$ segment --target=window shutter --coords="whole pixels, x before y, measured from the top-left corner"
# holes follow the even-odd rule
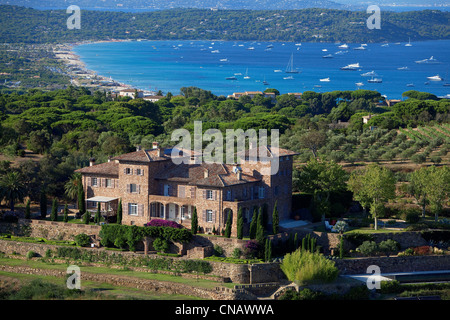
[[[131,185],[129,184],[127,184],[127,193],[130,193],[131,191]]]
[[[203,190],[203,199],[206,199],[207,197],[207,191],[205,190]]]
[[[106,179],[102,179],[102,183],[103,183],[102,187],[106,187]]]
[[[216,218],[216,212],[218,211],[214,210],[212,214],[212,222],[214,222],[215,224]]]
[[[206,210],[203,210],[203,221],[207,222],[205,221],[207,221],[207,217]]]
[[[141,174],[143,177],[144,173],[144,169],[141,169]]]
[[[87,180],[87,185],[89,186],[93,185],[90,183],[92,183],[91,181],[91,177],[88,177]]]
[[[128,169],[124,168],[124,174],[127,174],[127,170]]]
[[[217,198],[217,193],[216,189],[213,193],[213,200],[216,200]]]
[[[191,198],[195,198],[195,187],[191,187],[190,191],[191,195]]]
[[[184,198],[186,197],[185,194],[185,186],[179,186],[179,196],[180,198]]]
[[[144,216],[144,206],[143,204],[139,204],[138,207],[138,215],[140,216]]]
[[[137,191],[139,195],[141,192],[141,186],[139,185],[137,185]]]
[[[125,203],[124,207],[123,205],[123,211],[124,215],[128,215],[128,208],[129,204],[128,203]]]

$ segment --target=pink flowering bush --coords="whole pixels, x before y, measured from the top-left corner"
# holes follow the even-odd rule
[[[145,226],[164,227],[170,227],[178,229],[181,229],[182,227],[181,225],[174,221],[165,220],[159,219],[154,219],[152,220],[146,224],[145,225]]]

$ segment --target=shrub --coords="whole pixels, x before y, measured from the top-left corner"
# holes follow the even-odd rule
[[[387,254],[392,253],[397,253],[400,247],[398,242],[391,239],[387,239],[387,240],[380,242],[379,246],[378,244],[379,251],[383,252]]]
[[[242,251],[238,248],[235,248],[232,253],[232,258],[236,259],[240,259],[242,255]]]
[[[302,284],[306,283],[323,282],[333,282],[337,277],[339,272],[333,261],[326,259],[321,253],[314,253],[304,250],[298,250],[285,256],[281,265],[281,269],[290,281],[296,281]]]
[[[381,281],[380,284],[380,292],[384,294],[399,293],[403,291],[399,281],[395,280],[390,280],[392,281]]]
[[[33,251],[28,251],[26,255],[27,260],[28,259],[31,259],[36,256],[38,255]]]
[[[373,241],[373,236],[369,234],[366,234],[358,232],[354,232],[345,235],[345,239],[353,244],[354,246],[359,247],[363,242],[368,241]]]
[[[416,223],[420,221],[420,212],[417,210],[413,208],[409,208],[407,209],[402,211],[401,216],[406,222],[411,224]]]
[[[214,246],[214,255],[219,257],[222,256],[223,256],[224,252],[223,248],[216,244]]]
[[[53,254],[52,250],[51,249],[47,249],[45,253],[45,257],[47,258],[51,258]]]
[[[378,245],[373,241],[364,241],[356,250],[364,255],[369,256],[373,255],[378,252]]]
[[[153,243],[153,247],[154,247],[156,251],[161,252],[165,252],[169,251],[169,244],[167,240],[159,238],[156,238]]]
[[[82,233],[75,236],[75,241],[77,245],[77,246],[86,247],[90,245],[91,240],[90,236],[87,235],[83,233]]]
[[[152,220],[146,224],[145,225],[145,226],[164,227],[170,227],[178,229],[181,229],[182,227],[181,225],[174,221],[158,219],[154,219]]]
[[[247,242],[244,247],[245,247],[244,252],[245,257],[248,258],[253,259],[251,258],[256,258],[260,249],[260,245],[257,241],[253,240],[251,240]]]
[[[413,248],[414,252],[414,255],[426,255],[431,253],[432,251],[431,247],[429,246],[421,246]]]

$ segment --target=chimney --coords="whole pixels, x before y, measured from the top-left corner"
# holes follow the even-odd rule
[[[111,162],[112,157],[110,155],[108,158],[108,162]]]
[[[242,172],[239,170],[237,173],[237,178],[238,180],[242,180]]]
[[[136,151],[141,151],[141,146],[139,145],[136,146]]]
[[[204,178],[208,178],[209,176],[209,171],[210,170],[206,169],[204,171]]]
[[[155,142],[157,141],[153,142],[152,147],[154,149],[160,148],[159,147],[159,142]]]
[[[89,161],[89,166],[91,166],[95,165],[95,163],[96,159],[94,158],[90,158]]]
[[[164,153],[164,148],[159,147],[158,149],[157,147],[157,157],[163,157]]]

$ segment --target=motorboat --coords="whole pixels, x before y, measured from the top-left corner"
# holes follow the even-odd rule
[[[350,47],[346,44],[344,44],[339,46],[338,47],[338,48],[343,49],[347,49]]]
[[[415,61],[415,63],[420,64],[438,64],[441,62],[439,61],[438,60],[433,57],[435,56],[432,56],[428,59],[426,59]]]
[[[360,67],[359,63],[354,63],[356,64],[350,64],[344,67],[339,68],[342,70],[349,70],[354,71],[359,69]]]
[[[330,78],[324,78],[322,79],[318,80],[321,82],[330,82]]]
[[[323,56],[323,58],[333,58],[333,55],[332,54],[328,54],[328,55]]]
[[[365,77],[368,76],[378,76],[378,74],[374,71],[369,71],[371,72],[367,72],[360,75],[363,76]]]
[[[226,77],[226,80],[236,80],[238,79],[234,76],[230,76],[232,77]]]
[[[380,78],[373,78],[366,81],[369,83],[382,83],[382,79]]]
[[[438,75],[433,76],[427,77],[428,80],[433,81],[441,81],[444,79],[442,78]]]

